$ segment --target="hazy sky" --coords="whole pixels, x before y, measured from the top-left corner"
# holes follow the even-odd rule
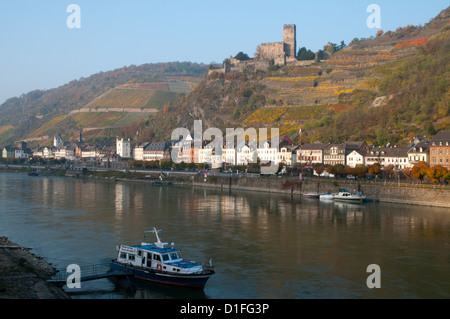
[[[265,42],[275,42],[282,41],[283,24],[297,24],[297,47],[304,46],[314,51],[321,49],[328,41],[338,43],[343,40],[348,44],[353,39],[375,35],[378,29],[368,27],[366,21],[370,14],[366,8],[371,4],[378,4],[381,10],[381,27],[384,31],[393,30],[400,26],[425,24],[449,5],[448,0],[368,0],[322,0],[270,1],[262,0],[252,1],[240,0],[215,1],[177,0],[168,1],[138,0],[119,1],[109,0],[42,0],[0,0],[0,103],[11,97],[17,96],[35,89],[48,89],[60,86],[72,80],[125,66],[174,61],[189,61],[203,63],[219,62],[242,51],[253,57],[258,44]],[[67,19],[75,12],[66,10],[71,3],[80,7],[80,28],[68,28]]]

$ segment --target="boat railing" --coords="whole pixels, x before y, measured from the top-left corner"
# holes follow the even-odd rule
[[[192,270],[194,270],[200,266],[203,267],[201,271],[192,272],[193,273],[204,273],[205,271],[214,270],[214,267],[211,262],[211,264],[201,263],[194,261],[188,260],[190,261],[184,260],[184,263],[188,263],[193,265],[190,267],[183,267],[183,268],[187,273],[191,273],[191,271]],[[158,270],[154,268],[150,268],[146,266],[133,265],[130,263],[120,263],[125,269],[125,271],[128,270],[132,271],[134,269],[139,269],[147,271],[154,271]],[[172,266],[177,267],[177,265],[173,265],[169,263],[163,265],[167,266],[172,267]],[[168,272],[168,270],[167,270],[162,269],[158,271],[164,272]],[[117,260],[112,260],[113,262]]]
[[[203,269],[194,273],[203,273],[206,271],[215,269],[213,268],[215,267],[211,264],[201,263],[193,260],[189,260],[189,261],[186,260],[184,261],[188,263],[193,265],[192,266],[187,268],[182,267],[188,271],[186,272],[190,273],[191,270],[196,270],[199,266]]]

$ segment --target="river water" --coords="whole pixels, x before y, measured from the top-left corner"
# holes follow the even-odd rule
[[[30,177],[25,174],[11,173],[0,173],[0,234],[21,245],[33,248],[32,252],[43,257],[57,268],[64,269],[70,264],[86,265],[106,263],[116,256],[116,244],[137,244],[144,240],[143,233],[155,226],[162,230],[162,239],[181,249],[186,259],[208,262],[211,257],[217,273],[207,282],[204,291],[151,284],[138,284],[136,292],[127,292],[106,279],[82,283],[81,289],[65,289],[73,298],[88,299],[151,298],[277,299],[342,298],[450,298],[450,209],[383,203],[358,205],[326,202],[287,195],[176,186],[159,187],[137,183],[55,177]],[[366,279],[373,274],[366,269],[372,264],[378,265],[381,288],[368,288]]]

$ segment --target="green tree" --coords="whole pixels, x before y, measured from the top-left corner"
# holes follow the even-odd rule
[[[430,123],[427,130],[427,134],[431,136],[432,136],[436,135],[436,131],[432,123]]]
[[[297,54],[297,59],[302,61],[305,60],[313,60],[315,59],[315,55],[312,51],[305,48],[305,47],[301,47],[303,48],[300,48]]]
[[[236,59],[241,61],[250,60],[250,57],[245,53],[241,51],[241,52],[238,53],[235,57]]]
[[[386,132],[383,127],[379,127],[377,131],[377,144],[380,146],[385,145],[387,141],[387,136]]]

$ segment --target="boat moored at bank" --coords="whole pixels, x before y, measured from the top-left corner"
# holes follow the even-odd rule
[[[325,193],[327,194],[322,194],[318,197],[322,200],[333,200],[335,196],[336,195],[329,193]]]
[[[172,285],[175,285],[198,288],[203,288],[208,280],[215,272],[210,261],[209,267],[196,262],[184,260],[181,254],[181,250],[174,247],[174,243],[170,244],[161,242],[158,233],[161,231],[155,229],[149,232],[155,233],[157,241],[153,243],[149,243],[143,242],[139,245],[130,246],[126,245],[117,246],[118,252],[117,258],[112,260],[110,264],[111,271],[118,270],[129,270],[133,277],[144,280]]]
[[[345,202],[362,203],[366,200],[366,196],[365,196],[361,194],[353,194],[348,191],[344,189],[340,189],[338,194],[334,195],[334,200],[337,201]]]

